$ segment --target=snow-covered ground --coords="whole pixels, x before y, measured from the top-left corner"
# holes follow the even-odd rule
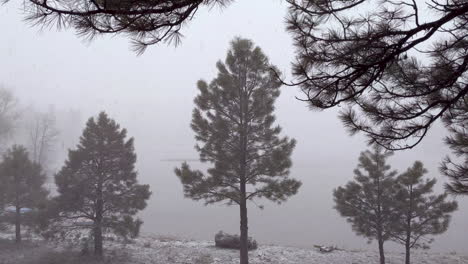
[[[233,250],[219,249],[215,247],[213,242],[201,241],[168,240],[160,239],[156,236],[143,236],[135,241],[135,243],[127,245],[124,249],[131,254],[133,263],[144,264],[142,263],[163,264],[171,263],[184,264],[231,264],[239,263],[239,251]],[[303,249],[288,247],[268,245],[269,246],[261,246],[256,250],[250,252],[249,256],[251,264],[345,264],[359,264],[378,263],[378,252],[337,250],[330,253],[322,253],[314,249]],[[414,263],[429,264],[468,264],[468,256],[462,256],[454,253],[450,254],[436,254],[423,251],[415,251],[412,258]],[[387,264],[399,264],[404,263],[404,254],[396,253],[387,253]],[[118,247],[115,243],[111,247]]]
[[[121,260],[125,258],[124,262],[119,261],[119,264],[211,264],[239,264],[239,252],[234,250],[219,249],[213,246],[215,242],[186,240],[152,235],[144,235],[128,243],[113,241],[105,241],[106,255],[116,257]],[[378,263],[378,252],[351,250],[336,250],[330,253],[322,253],[315,249],[306,249],[269,245],[260,245],[258,249],[250,252],[250,263],[256,264],[361,264]],[[438,254],[425,251],[414,251],[412,257],[412,263],[417,264],[468,264],[468,257],[456,253]],[[388,252],[386,256],[388,264],[399,264],[404,263],[404,254]],[[65,248],[63,244],[54,245],[49,243],[50,250],[60,251]],[[2,234],[0,238],[12,238],[12,235]],[[14,262],[2,262],[1,247],[0,249],[0,263],[16,263]]]

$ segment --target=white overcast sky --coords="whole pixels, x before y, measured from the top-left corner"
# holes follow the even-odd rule
[[[0,23],[2,30],[0,45],[0,84],[13,90],[23,104],[33,104],[44,107],[53,105],[58,109],[79,109],[85,119],[103,110],[129,131],[129,135],[135,137],[140,181],[151,185],[153,195],[146,210],[141,214],[145,222],[143,231],[200,239],[211,239],[218,230],[238,232],[238,207],[208,206],[183,198],[182,187],[172,170],[179,163],[160,160],[198,158],[193,148],[195,142],[189,126],[198,79],[210,81],[216,74],[215,62],[224,58],[230,41],[237,36],[252,39],[287,77],[294,54],[291,37],[285,30],[286,3],[278,0],[237,0],[225,9],[202,9],[183,31],[185,36],[179,47],[162,45],[150,47],[143,55],[138,56],[130,50],[129,40],[122,36],[107,36],[88,42],[76,37],[73,30],[41,30],[25,23],[20,9],[13,1],[0,7]],[[349,248],[367,248],[366,240],[354,235],[349,224],[333,210],[332,190],[352,179],[359,153],[367,148],[363,135],[349,137],[337,117],[337,111],[315,112],[309,111],[306,105],[294,99],[301,94],[296,88],[285,87],[277,103],[277,119],[285,134],[296,139],[298,143],[293,155],[292,176],[304,182],[299,194],[280,206],[268,203],[263,211],[253,205],[249,208],[250,232],[259,242],[308,247],[314,244],[332,244]],[[403,171],[416,160],[421,160],[429,170],[428,176],[439,178],[439,189],[445,179],[437,173],[440,162],[448,152],[442,141],[445,131],[441,126],[436,126],[419,146],[410,151],[398,152],[389,161],[396,170]],[[460,210],[455,214],[449,231],[436,238],[433,249],[439,251],[457,251],[467,253],[468,203],[466,198],[459,198]],[[194,168],[201,165],[193,162]],[[393,244],[392,249],[400,249]]]

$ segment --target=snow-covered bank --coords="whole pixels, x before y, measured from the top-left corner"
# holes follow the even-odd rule
[[[214,246],[214,242],[188,240],[169,238],[153,235],[144,235],[139,238],[126,243],[109,240],[105,242],[106,254],[110,256],[122,256],[117,264],[239,264],[238,251],[234,250],[219,249]],[[337,250],[330,253],[321,253],[317,250],[268,245],[260,245],[258,249],[250,252],[250,259],[252,264],[365,264],[378,263],[378,253],[370,251]],[[440,254],[423,251],[414,251],[412,258],[414,264],[468,264],[468,256],[454,253]],[[390,252],[386,254],[388,264],[399,264],[404,263],[404,254]],[[48,248],[53,251],[66,250],[65,244],[48,244]],[[2,262],[2,255],[8,253],[0,247],[0,263],[23,263],[21,262]],[[26,250],[19,255],[23,256],[30,253],[39,254],[37,252]],[[2,238],[11,238],[14,236],[2,234]],[[36,243],[42,244],[41,249],[46,246],[36,239]]]

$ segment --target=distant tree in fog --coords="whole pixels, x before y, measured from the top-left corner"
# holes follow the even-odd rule
[[[11,136],[17,124],[15,124],[19,117],[19,112],[18,107],[17,100],[12,92],[6,88],[0,87],[0,144],[4,145],[7,137]],[[0,147],[0,151],[5,150],[2,145]]]
[[[54,200],[58,212],[57,221],[62,221],[78,225],[84,221],[92,221],[91,225],[94,243],[94,252],[96,256],[103,256],[103,233],[108,231],[126,237],[137,237],[142,221],[134,217],[135,215],[146,207],[146,202],[151,194],[148,185],[139,185],[135,168],[136,157],[133,138],[127,139],[127,130],[122,128],[113,120],[108,117],[106,113],[101,112],[97,118],[90,118],[87,123],[76,149],[70,150],[65,164],[55,177],[58,195]],[[67,230],[58,230],[62,233]]]
[[[335,204],[335,209],[352,224],[352,228],[358,235],[366,237],[370,241],[375,239],[378,243],[381,264],[385,264],[384,242],[391,238],[391,225],[395,216],[392,212],[393,199],[395,188],[395,179],[396,171],[392,171],[386,160],[393,153],[385,151],[380,147],[375,145],[372,152],[368,150],[360,154],[358,167],[354,171],[355,176],[353,181],[348,182],[345,186],[336,188],[333,193]]]
[[[14,208],[14,213],[10,210],[5,210],[2,214],[2,218],[8,222],[15,225],[16,235],[16,242],[20,243],[22,239],[21,236],[21,225],[33,225],[33,217],[38,209],[43,207],[47,201],[48,191],[43,187],[46,177],[42,170],[40,165],[30,160],[27,151],[24,147],[15,145],[3,155],[3,161],[0,165],[0,181],[2,185],[3,201],[3,205],[9,208]]]
[[[240,264],[248,264],[248,231],[247,202],[259,198],[265,198],[279,203],[287,200],[287,198],[297,193],[301,183],[288,177],[292,163],[290,157],[295,145],[295,140],[280,136],[281,128],[274,125],[274,103],[280,93],[281,84],[270,69],[272,66],[259,47],[255,47],[251,40],[237,38],[232,41],[225,62],[217,62],[218,75],[209,85],[204,81],[198,81],[199,94],[195,99],[196,106],[193,113],[191,126],[195,133],[197,142],[196,148],[202,161],[214,164],[206,173],[191,169],[186,162],[174,171],[183,184],[185,196],[195,200],[204,200],[206,204],[225,202],[229,205],[236,204],[240,209],[240,231],[241,235]]]
[[[27,119],[27,128],[28,146],[30,153],[31,159],[35,162],[40,164],[44,168],[46,168],[50,157],[51,152],[58,139],[59,132],[56,126],[56,120],[55,113],[51,110],[45,112],[33,112],[28,121]]]
[[[433,188],[436,183],[436,179],[424,180],[423,176],[427,171],[421,162],[418,161],[404,173],[398,176],[397,181],[397,190],[394,196],[394,211],[397,215],[392,227],[392,236],[394,241],[405,245],[406,257],[406,264],[410,264],[410,252],[411,248],[417,248],[421,247],[426,248],[434,239],[426,239],[426,236],[441,234],[447,230],[452,213],[457,209],[457,203],[454,201],[445,201],[448,194],[433,195]]]

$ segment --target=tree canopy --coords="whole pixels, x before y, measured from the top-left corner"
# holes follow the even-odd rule
[[[446,137],[445,141],[452,151],[455,156],[455,160],[453,157],[446,157],[444,160],[440,169],[443,174],[449,178],[449,181],[446,185],[446,189],[451,193],[455,195],[468,195],[468,127],[468,123],[463,120],[463,118],[455,119],[447,118],[448,120],[450,135]],[[468,106],[464,106],[467,110]]]
[[[368,135],[370,141],[392,150],[412,148],[422,140],[436,120],[449,116],[458,120],[465,120],[464,99],[468,91],[466,72],[468,64],[466,48],[466,16],[468,5],[464,0],[433,1],[427,2],[411,0],[392,1],[352,0],[348,1],[336,0],[287,0],[289,7],[287,27],[292,34],[297,51],[297,59],[293,66],[294,84],[299,86],[305,94],[305,100],[315,109],[325,109],[341,105],[348,106],[341,113],[341,118],[351,133],[362,131]],[[100,34],[124,34],[131,38],[136,51],[143,52],[147,46],[164,41],[178,43],[182,27],[191,20],[201,6],[227,5],[233,0],[191,0],[171,1],[149,0],[124,1],[110,0],[72,0],[68,1],[52,0],[25,0],[24,5],[28,20],[43,26],[73,27],[79,35],[90,38]]]
[[[184,25],[194,17],[199,8],[203,6],[226,5],[233,0],[180,0],[176,1],[166,0],[74,0],[67,1],[53,0],[45,1],[41,0],[25,0],[23,4],[27,14],[27,19],[33,23],[42,26],[70,27],[75,29],[78,35],[88,38],[93,38],[99,34],[122,34],[130,37],[136,51],[141,54],[148,45],[152,45],[161,42],[171,42],[178,43],[182,34],[180,32]]]
[[[466,72],[468,68],[467,33],[467,22],[468,2],[459,0],[433,1],[428,2],[409,0],[396,1],[386,0],[381,1],[361,0],[325,0],[321,1],[305,0],[287,0],[290,4],[290,15],[288,21],[288,30],[292,33],[297,51],[297,58],[293,66],[293,73],[310,106],[315,109],[325,109],[341,105],[346,106],[340,116],[351,133],[362,131],[369,135],[369,141],[393,150],[411,148],[421,141],[435,121],[444,117],[457,120],[453,125],[467,120],[465,102],[468,89]]]

